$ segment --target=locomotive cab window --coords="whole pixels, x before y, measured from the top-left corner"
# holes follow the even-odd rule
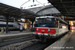
[[[38,20],[37,18],[37,23],[42,23],[42,20],[44,19],[40,18]]]
[[[35,26],[38,27],[58,27],[58,20],[55,18],[37,18],[35,21]]]
[[[52,21],[52,19],[50,18],[45,18],[44,21],[44,23],[51,23]]]

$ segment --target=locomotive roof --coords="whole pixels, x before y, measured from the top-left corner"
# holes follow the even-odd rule
[[[56,16],[41,16],[39,17],[35,17],[38,18],[54,18]]]

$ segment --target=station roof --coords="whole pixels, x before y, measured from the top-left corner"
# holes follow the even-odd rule
[[[52,5],[45,5],[47,6],[43,6],[35,8],[27,9],[30,10],[41,16],[44,16],[42,15],[46,16],[59,15],[61,15],[59,11]],[[35,10],[36,10],[36,11],[35,12]]]
[[[2,3],[0,3],[0,15],[8,16],[12,17],[16,17],[21,18],[21,17],[28,18],[33,18],[37,16],[35,13],[26,9],[21,9],[10,6]]]
[[[42,9],[37,12],[36,13],[36,14],[41,15],[47,15],[45,16],[50,15],[48,16],[55,15],[61,15],[59,11],[52,5],[48,5],[46,6]]]
[[[75,16],[75,0],[48,0],[53,6],[54,4],[54,8],[55,7],[60,11],[62,15],[69,16]]]

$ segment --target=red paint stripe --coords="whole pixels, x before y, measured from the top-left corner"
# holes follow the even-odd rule
[[[56,29],[50,28],[38,28],[39,31],[38,32],[36,27],[35,29],[35,33],[40,33],[51,34],[55,34],[56,33]],[[49,33],[48,31],[47,33],[48,29],[50,29]]]

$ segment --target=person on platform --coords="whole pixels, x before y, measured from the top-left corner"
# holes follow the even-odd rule
[[[21,24],[20,26],[20,32],[24,31],[23,30],[23,26]]]

